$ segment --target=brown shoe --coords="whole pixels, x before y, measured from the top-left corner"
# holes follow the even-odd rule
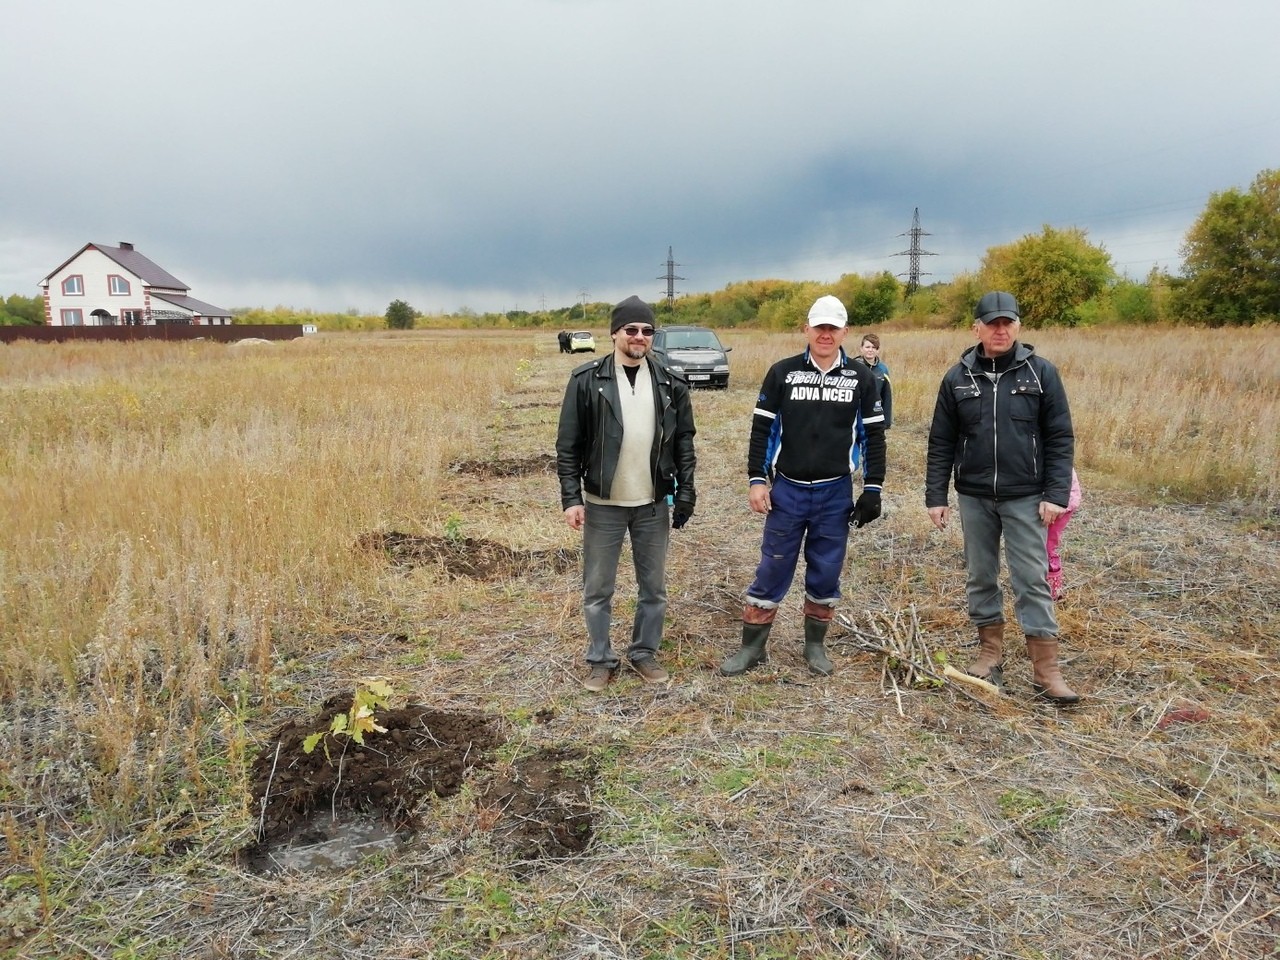
[[[605,689],[610,682],[612,671],[609,667],[603,664],[594,664],[591,669],[589,674],[583,681],[584,688],[592,692],[599,692]]]
[[[653,657],[644,657],[630,662],[632,666],[645,682],[654,684],[663,683],[670,679],[669,674]]]

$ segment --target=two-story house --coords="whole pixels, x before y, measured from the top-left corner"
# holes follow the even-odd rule
[[[46,324],[68,326],[91,325],[107,326],[170,323],[205,325],[224,325],[233,322],[230,311],[190,297],[189,287],[134,249],[133,244],[122,242],[117,246],[89,243],[42,280]]]

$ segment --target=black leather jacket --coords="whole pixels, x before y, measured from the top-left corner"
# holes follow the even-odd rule
[[[562,509],[584,503],[583,491],[608,500],[622,442],[623,428],[614,353],[577,367],[570,376],[561,408],[556,446]],[[655,500],[673,495],[675,509],[692,515],[696,501],[694,437],[695,429],[688,384],[650,354],[649,359],[656,407],[656,430],[650,458]]]
[[[1032,345],[1016,342],[1008,353],[993,360],[979,355],[979,346],[970,347],[942,379],[929,436],[926,475],[926,507],[948,505],[948,482],[952,475],[957,493],[979,497],[1001,499],[1039,495],[1043,500],[1066,508],[1069,501],[1074,453],[1074,433],[1066,393],[1057,369],[1050,362],[1036,355]]]

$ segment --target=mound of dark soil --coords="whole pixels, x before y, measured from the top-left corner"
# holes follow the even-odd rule
[[[431,796],[446,797],[459,792],[467,769],[487,763],[493,749],[505,740],[499,719],[482,713],[441,711],[419,706],[377,711],[376,720],[387,732],[367,734],[362,746],[346,735],[326,734],[310,753],[304,751],[304,741],[312,734],[329,729],[333,716],[350,710],[350,696],[331,698],[317,716],[307,722],[288,722],[277,731],[256,760],[253,768],[255,809],[261,811],[261,842],[282,842],[317,809],[372,811],[398,827],[411,826],[420,804]]]
[[[387,732],[367,733],[361,746],[345,735],[326,734],[309,754],[303,746],[309,736],[329,729],[334,715],[350,710],[351,696],[332,697],[310,721],[285,723],[270,739],[253,764],[253,799],[261,818],[258,842],[241,853],[250,869],[272,869],[272,850],[312,840],[318,812],[336,819],[374,816],[403,835],[415,830],[423,804],[458,793],[470,771],[490,765],[494,749],[506,740],[501,719],[479,712],[438,710],[419,705],[376,711],[375,719]],[[519,759],[480,789],[475,820],[492,833],[495,843],[523,862],[566,857],[583,851],[591,840],[593,819],[588,798],[596,767],[578,749],[551,747]]]
[[[577,555],[565,550],[515,550],[492,541],[468,537],[415,536],[393,531],[368,533],[359,537],[358,546],[362,549],[385,552],[394,564],[405,567],[438,566],[451,576],[488,581],[511,578],[539,571],[561,573],[576,567]]]

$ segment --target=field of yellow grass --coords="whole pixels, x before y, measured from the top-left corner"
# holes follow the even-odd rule
[[[769,363],[801,348],[800,336],[730,331],[731,389],[697,394],[699,511],[672,542],[670,623],[663,655],[674,682],[659,692],[628,679],[595,698],[581,691],[580,579],[533,566],[491,579],[460,576],[443,564],[402,565],[360,545],[386,533],[500,544],[520,552],[577,551],[577,538],[561,521],[555,475],[535,466],[552,448],[558,402],[573,359],[557,354],[554,332],[350,334],[271,344],[13,344],[0,350],[0,818],[7,844],[0,884],[0,950],[12,957],[327,956],[392,957],[1280,957],[1280,701],[1276,646],[1280,616],[1280,330],[1106,330],[1026,332],[1064,374],[1071,398],[1086,505],[1067,532],[1068,594],[1061,607],[1069,678],[1089,701],[1063,715],[1018,696],[987,705],[946,687],[895,687],[892,666],[859,639],[921,634],[943,656],[968,656],[958,533],[933,533],[922,506],[924,440],[939,378],[970,340],[968,331],[882,332],[896,396],[884,519],[854,535],[841,610],[856,628],[834,643],[838,674],[818,682],[786,648],[798,611],[784,609],[770,668],[727,682],[713,668],[737,642],[737,612],[759,548],[759,524],[745,507],[744,450],[755,390]],[[487,777],[536,746],[571,744],[592,755],[594,838],[585,855],[532,868],[504,860],[476,786],[432,807],[414,838],[343,873],[253,873],[236,854],[257,839],[250,767],[282,722],[304,718],[365,675],[386,676],[401,700],[491,713],[510,734]]]

